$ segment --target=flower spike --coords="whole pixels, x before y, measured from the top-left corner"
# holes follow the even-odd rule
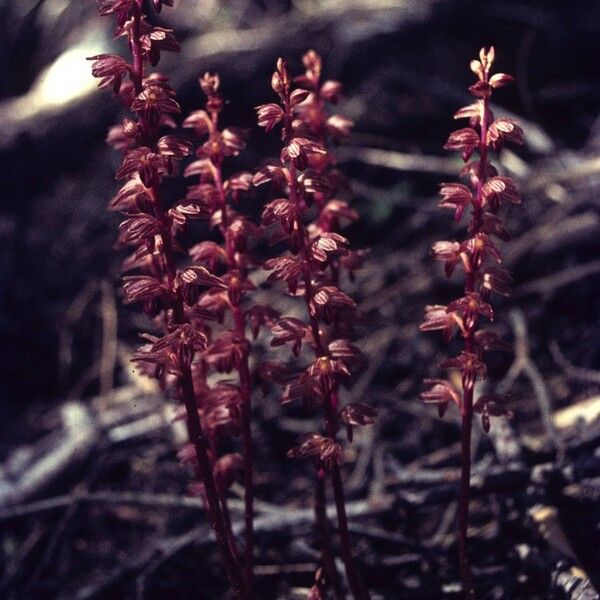
[[[463,337],[464,349],[459,355],[446,360],[441,367],[459,371],[463,387],[459,391],[448,380],[434,379],[426,380],[429,389],[421,394],[422,401],[437,404],[441,417],[450,404],[455,404],[461,412],[461,459],[462,475],[459,495],[458,538],[460,570],[465,600],[474,600],[475,594],[467,550],[467,534],[471,453],[470,448],[473,411],[481,414],[483,428],[487,432],[490,427],[490,416],[511,415],[505,404],[507,398],[490,395],[474,398],[475,382],[486,377],[484,351],[504,349],[504,345],[494,333],[479,329],[481,318],[493,320],[494,312],[490,302],[491,292],[506,296],[510,294],[510,275],[499,266],[501,255],[492,238],[508,239],[509,235],[497,213],[504,203],[516,204],[522,200],[510,177],[500,176],[489,161],[490,152],[499,150],[507,143],[523,144],[523,130],[514,120],[502,117],[495,119],[490,108],[490,99],[493,91],[512,82],[514,78],[504,73],[490,75],[495,55],[493,48],[482,48],[478,58],[471,61],[470,66],[478,80],[468,89],[477,101],[458,110],[454,118],[469,118],[469,125],[451,133],[443,148],[460,152],[465,163],[462,175],[468,176],[470,185],[459,183],[444,183],[441,187],[441,207],[453,209],[456,222],[468,215],[467,238],[461,242],[440,240],[433,245],[432,251],[435,258],[443,263],[448,278],[458,269],[462,269],[465,279],[464,295],[445,306],[426,306],[422,331],[441,331],[448,340],[456,330]]]

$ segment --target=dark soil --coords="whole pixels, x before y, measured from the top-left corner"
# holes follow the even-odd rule
[[[600,319],[598,249],[600,180],[598,176],[599,124],[600,11],[596,2],[454,1],[423,3],[416,17],[374,10],[366,16],[344,15],[306,23],[293,6],[276,6],[277,17],[302,30],[302,35],[280,35],[280,46],[297,68],[303,49],[314,47],[323,54],[328,76],[344,81],[347,97],[339,109],[356,120],[356,135],[340,148],[341,165],[351,180],[362,221],[346,232],[356,247],[372,247],[371,259],[350,288],[365,317],[357,327],[357,343],[369,358],[369,369],[344,391],[344,398],[371,403],[379,409],[378,424],[357,436],[344,465],[349,502],[370,501],[351,519],[355,557],[375,600],[461,598],[455,544],[456,477],[459,459],[457,415],[449,413],[443,421],[417,400],[423,378],[439,375],[438,365],[451,350],[435,336],[418,333],[424,305],[445,302],[460,290],[459,278],[447,279],[428,253],[431,242],[462,235],[436,201],[438,183],[455,177],[428,169],[428,157],[444,155],[441,147],[453,125],[451,114],[467,101],[468,62],[483,44],[495,43],[499,69],[516,75],[520,84],[497,94],[498,110],[515,113],[532,137],[516,159],[504,157],[504,167],[513,168],[525,203],[504,213],[513,239],[502,248],[514,277],[514,296],[497,304],[496,331],[513,344],[520,319],[526,324],[527,357],[541,376],[547,399],[524,373],[511,386],[513,417],[509,426],[521,456],[508,459],[504,442],[474,427],[475,484],[470,529],[470,550],[480,599],[594,599],[563,581],[582,570],[600,590],[600,420],[549,429],[542,416],[600,395]],[[115,187],[112,177],[118,159],[102,145],[105,129],[117,117],[101,92],[52,116],[36,117],[0,144],[0,398],[0,462],[14,460],[17,447],[30,446],[59,427],[58,410],[72,393],[89,405],[99,392],[97,380],[86,375],[98,358],[103,326],[98,294],[72,321],[68,316],[88,285],[118,280],[118,260],[112,250],[116,221],[103,210]],[[166,428],[119,445],[104,438],[88,459],[30,500],[114,491],[114,501],[75,501],[13,517],[0,511],[0,598],[73,598],[230,599],[214,543],[207,543],[209,528],[199,508],[142,502],[146,494],[185,498],[190,475],[177,463],[177,446]],[[280,507],[282,514],[313,507],[314,470],[311,465],[286,459],[286,452],[319,414],[280,405],[274,392],[253,397],[258,499]],[[252,128],[251,146],[236,166],[251,169],[265,153],[277,152],[254,125],[252,106],[270,100],[269,77],[278,47],[216,53],[205,59],[164,63],[180,90],[184,111],[200,102],[194,78],[205,69],[219,69],[230,104],[224,117],[234,124]],[[98,19],[91,7],[68,10],[56,37],[42,18],[1,7],[0,101],[26,93],[39,70],[76,38],[77,29]],[[304,598],[302,590],[311,586],[320,557],[317,536],[309,519],[294,525],[267,526],[256,535],[257,600]],[[369,163],[362,152],[367,147],[423,157],[423,166],[405,171]],[[147,326],[133,311],[120,307],[118,335],[124,349],[136,345],[136,331]],[[241,30],[263,24],[257,9],[273,3],[249,2],[224,14]],[[516,356],[497,353],[490,360],[490,388],[504,380]],[[182,18],[173,24],[188,40],[199,32]],[[69,335],[73,358],[66,364],[58,351]],[[127,372],[117,372],[117,386],[127,383]]]

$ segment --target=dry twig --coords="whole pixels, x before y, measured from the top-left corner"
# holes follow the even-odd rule
[[[498,384],[498,389],[510,389],[518,377],[522,374],[527,378],[533,387],[547,435],[558,452],[562,457],[565,447],[564,442],[556,430],[552,421],[552,409],[550,395],[543,378],[539,370],[530,357],[527,326],[524,314],[518,309],[513,309],[510,314],[515,338],[515,359],[504,379]]]

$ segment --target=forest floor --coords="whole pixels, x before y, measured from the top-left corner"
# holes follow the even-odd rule
[[[343,467],[354,555],[375,600],[452,600],[461,598],[456,552],[456,490],[459,477],[459,421],[452,409],[443,419],[418,400],[424,378],[439,376],[438,365],[452,349],[435,336],[418,332],[424,305],[445,302],[461,290],[459,277],[447,279],[428,251],[435,240],[460,238],[462,228],[437,207],[436,189],[441,181],[456,180],[461,164],[440,151],[454,111],[464,103],[471,44],[468,33],[477,26],[505,52],[506,69],[527,81],[507,96],[507,107],[521,122],[529,140],[521,153],[502,152],[497,167],[515,178],[525,201],[505,213],[513,239],[502,246],[506,266],[514,275],[514,296],[497,303],[496,330],[514,351],[490,356],[488,389],[511,393],[512,419],[494,419],[488,435],[475,423],[473,442],[472,508],[468,540],[480,600],[594,600],[600,587],[600,271],[598,236],[600,229],[600,128],[597,121],[598,89],[579,73],[600,63],[597,46],[598,18],[577,3],[564,30],[561,3],[489,3],[489,9],[472,13],[475,2],[442,3],[434,12],[388,21],[389,13],[370,8],[361,28],[338,13],[322,13],[318,26],[302,16],[280,16],[307,37],[283,39],[284,50],[299,56],[299,44],[332,47],[329,59],[349,90],[345,109],[357,123],[357,133],[337,149],[341,167],[349,176],[361,222],[345,232],[355,246],[370,246],[370,258],[354,282],[344,282],[360,307],[355,341],[368,358],[368,367],[342,391],[342,398],[377,406],[377,423],[356,432],[353,444],[348,444]],[[173,408],[150,383],[132,372],[129,360],[144,321],[118,305],[116,263],[110,251],[115,227],[96,204],[112,194],[111,159],[98,147],[85,163],[76,163],[76,146],[68,167],[49,155],[41,190],[32,186],[22,213],[0,212],[0,217],[28,231],[20,242],[6,226],[0,232],[0,246],[7,259],[0,272],[15,285],[1,335],[18,341],[0,356],[6,377],[0,389],[9,398],[0,409],[0,597],[9,599],[164,598],[230,599],[201,500],[188,495],[189,474],[176,458],[185,435],[172,419]],[[281,405],[274,393],[253,395],[253,429],[256,451],[256,600],[304,599],[321,557],[313,521],[314,468],[285,456],[301,434],[319,428],[319,412]],[[268,81],[273,51],[225,47],[209,64],[231,80],[231,114],[247,120],[246,108],[263,102],[269,85],[256,92],[255,79]],[[27,133],[40,149],[56,146],[56,124]],[[237,483],[230,492],[234,528],[241,528],[243,488]],[[99,117],[82,140],[101,141],[108,116],[98,107]],[[5,153],[16,165],[31,148],[24,137]],[[174,73],[189,103],[190,74],[183,68]],[[266,149],[260,142],[249,150],[249,164]],[[59,117],[64,120],[87,110],[84,103]],[[420,52],[414,49],[431,36],[438,41]],[[260,342],[256,361],[266,354],[268,346]],[[13,184],[16,200],[26,178]],[[539,69],[533,85],[527,71]],[[510,15],[510,7],[519,4],[522,12]],[[103,173],[93,166],[101,158]]]

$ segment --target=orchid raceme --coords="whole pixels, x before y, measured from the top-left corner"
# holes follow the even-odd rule
[[[200,212],[220,233],[222,244],[207,240],[194,245],[189,251],[193,263],[221,278],[225,286],[212,286],[197,300],[196,307],[210,315],[214,321],[229,322],[230,326],[218,331],[213,328],[210,344],[194,366],[193,376],[197,396],[208,420],[210,414],[220,415],[212,429],[211,446],[216,457],[218,449],[219,435],[227,437],[232,431],[241,435],[242,454],[225,454],[216,462],[222,487],[221,502],[227,515],[225,490],[235,479],[235,471],[241,468],[245,487],[245,575],[249,596],[253,596],[253,455],[251,429],[251,378],[249,366],[250,342],[246,334],[247,322],[252,311],[244,309],[245,296],[255,288],[248,276],[255,262],[249,252],[253,240],[261,235],[260,229],[237,211],[242,195],[252,186],[252,175],[248,173],[236,173],[227,178],[223,177],[223,165],[227,158],[239,154],[245,147],[246,132],[232,127],[219,129],[219,118],[225,103],[219,92],[220,80],[218,75],[205,73],[199,83],[207,99],[205,109],[195,111],[185,119],[182,126],[192,129],[201,142],[196,152],[197,159],[186,168],[184,175],[199,178],[198,183],[188,188],[186,202],[199,207]],[[236,371],[237,383],[224,379],[210,386],[206,378],[211,370],[219,373]]]
[[[420,396],[426,402],[436,404],[442,416],[450,404],[455,404],[461,411],[461,479],[459,499],[458,526],[459,561],[464,597],[468,599],[476,598],[467,551],[467,536],[471,455],[471,433],[473,412],[480,414],[484,431],[489,431],[491,416],[510,416],[506,396],[487,394],[474,398],[475,382],[486,378],[485,351],[505,349],[505,345],[494,332],[480,328],[482,320],[493,321],[494,311],[490,302],[494,294],[505,296],[510,295],[510,274],[500,266],[502,256],[493,239],[507,240],[509,236],[497,213],[503,203],[520,203],[520,197],[512,180],[499,174],[489,159],[490,152],[500,150],[506,142],[523,144],[523,133],[517,122],[507,118],[495,118],[490,108],[490,99],[493,91],[514,81],[511,76],[503,73],[490,75],[495,50],[482,48],[478,59],[471,61],[471,69],[478,79],[469,89],[476,101],[455,113],[455,119],[469,119],[469,126],[451,133],[444,148],[461,152],[465,166],[460,174],[468,180],[468,185],[457,183],[442,183],[440,207],[454,210],[455,221],[460,221],[464,214],[468,214],[467,238],[461,242],[453,241],[437,241],[432,248],[433,256],[443,263],[448,277],[457,269],[461,269],[465,277],[464,295],[447,305],[433,305],[426,308],[424,323],[420,327],[422,331],[440,330],[448,341],[456,332],[463,338],[464,346],[460,354],[445,361],[441,367],[458,371],[461,376],[461,385],[458,389],[450,380],[432,379],[424,381],[430,388]]]
[[[245,345],[236,338],[224,344],[221,356],[213,350],[220,340],[213,340],[204,320],[214,313],[198,301],[207,294],[228,294],[233,286],[230,277],[214,275],[202,264],[179,268],[176,260],[179,249],[178,237],[187,227],[189,220],[203,216],[208,208],[194,195],[170,207],[162,196],[162,181],[177,172],[177,162],[191,152],[191,144],[184,137],[164,132],[175,127],[173,116],[181,112],[167,77],[158,73],[146,73],[147,64],[156,65],[162,51],[180,51],[177,42],[171,30],[151,26],[146,17],[144,3],[138,0],[100,0],[100,15],[115,15],[117,22],[116,36],[127,38],[132,57],[132,63],[116,55],[100,55],[93,57],[92,72],[100,81],[99,87],[109,86],[133,115],[109,130],[108,142],[123,153],[123,160],[116,176],[124,184],[108,206],[124,215],[119,234],[119,245],[134,249],[123,265],[125,301],[131,303],[140,303],[144,312],[153,319],[161,335],[155,336],[145,335],[147,342],[135,355],[135,360],[148,372],[153,374],[183,404],[190,445],[179,453],[182,460],[192,461],[198,475],[208,514],[217,540],[226,574],[237,598],[246,600],[250,595],[236,555],[223,490],[237,464],[229,455],[218,459],[211,447],[215,429],[228,425],[237,390],[227,387],[220,393],[212,396],[198,387],[196,372],[199,364],[216,363],[222,366],[234,353],[242,365]],[[173,1],[154,0],[154,6],[157,11]],[[241,143],[239,139],[228,139],[228,146]]]
[[[272,182],[276,197],[264,207],[262,222],[266,237],[272,244],[286,240],[290,253],[267,260],[264,267],[271,272],[270,283],[281,282],[291,295],[301,297],[305,306],[306,321],[291,317],[280,317],[272,322],[273,346],[290,344],[293,355],[301,356],[302,347],[307,347],[312,355],[310,364],[297,373],[282,362],[272,361],[262,366],[262,378],[284,386],[282,402],[298,401],[321,405],[324,418],[324,433],[313,433],[288,453],[291,458],[312,458],[317,469],[316,516],[322,544],[323,570],[318,572],[312,592],[314,598],[325,597],[327,587],[332,586],[337,598],[343,598],[331,552],[325,506],[325,479],[331,479],[336,506],[342,556],[350,589],[356,600],[370,597],[356,569],[351,550],[340,467],[343,453],[337,434],[343,422],[351,433],[352,427],[372,423],[375,415],[370,407],[363,405],[340,406],[338,391],[341,381],[348,377],[361,361],[360,351],[346,338],[347,325],[356,306],[353,300],[339,288],[340,269],[349,255],[348,240],[333,230],[343,218],[355,219],[355,213],[342,201],[332,197],[338,187],[332,157],[326,145],[330,134],[343,135],[352,123],[343,118],[326,117],[323,103],[327,95],[332,99],[340,93],[340,85],[334,82],[320,83],[321,62],[315,52],[308,52],[304,58],[306,74],[296,80],[304,87],[293,89],[293,81],[285,62],[280,58],[270,83],[280,102],[257,106],[258,123],[268,131],[281,123],[283,143],[279,161],[264,165],[253,178],[256,185]]]

